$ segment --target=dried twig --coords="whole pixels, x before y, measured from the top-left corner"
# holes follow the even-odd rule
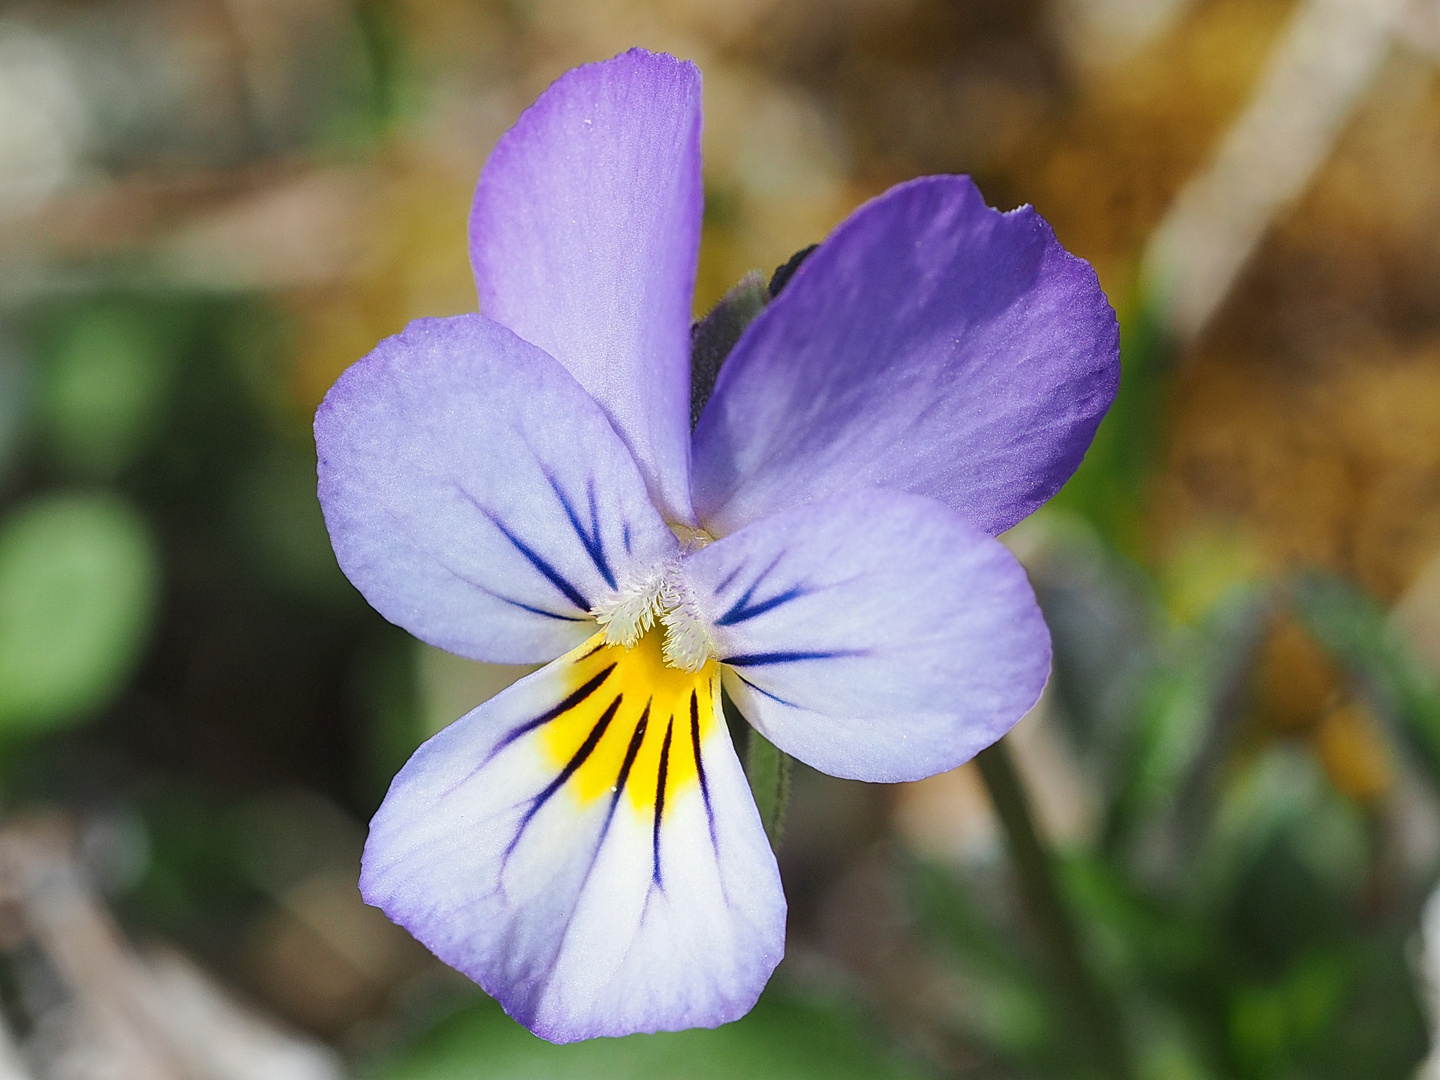
[[[238,1004],[197,967],[171,951],[143,957],[130,946],[90,885],[74,853],[74,832],[63,819],[53,818],[0,826],[0,902],[5,912],[5,944],[11,957],[28,956],[29,982],[50,984],[29,994],[23,1019],[29,1034],[17,1044],[0,1016],[0,1080],[199,1080],[341,1080],[343,1072],[337,1056],[326,1046],[282,1030],[268,1019]]]

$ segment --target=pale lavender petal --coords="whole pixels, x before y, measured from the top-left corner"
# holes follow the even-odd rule
[[[700,74],[692,63],[636,49],[608,61],[569,70],[528,109],[494,149],[481,175],[470,220],[470,252],[483,312],[560,360],[601,405],[637,459],[655,502],[674,523],[694,522],[689,486],[689,337],[703,197],[700,168]]]
[[[706,621],[724,670],[725,686],[744,715],[775,745],[821,771],[842,777],[885,782],[919,779],[957,766],[1003,735],[1037,701],[1048,675],[1051,642],[1024,570],[1003,546],[933,499],[874,489],[817,501],[752,524],[684,558],[684,571],[700,618]]]
[[[900,185],[857,210],[803,263],[780,295],[749,327],[729,357],[695,432],[693,485],[696,509],[709,531],[723,533],[814,498],[876,485],[934,497],[992,536],[1013,525],[1050,497],[1075,470],[1116,390],[1119,375],[1117,321],[1089,265],[1063,251],[1048,225],[1029,207],[1002,214],[988,207],[967,177],[931,176]]]
[[[558,363],[507,329],[479,315],[414,322],[343,373],[316,412],[315,433],[319,462],[319,495],[337,558],[346,575],[381,614],[432,645],[475,659],[501,663],[545,662],[586,639],[596,628],[589,609],[624,586],[627,574],[646,571],[676,551],[676,540],[650,502],[637,466],[596,404]]]
[[[645,684],[660,664],[658,640],[645,639],[633,650],[604,646],[598,638],[512,687],[426,742],[399,774],[371,825],[362,863],[361,892],[445,961],[472,978],[533,1032],[553,1041],[722,1024],[748,1012],[782,954],[786,911],[776,864],[722,719],[715,667],[693,676],[670,669],[663,687]],[[676,691],[687,679],[694,691]]]

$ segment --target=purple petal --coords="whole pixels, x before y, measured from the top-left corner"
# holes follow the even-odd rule
[[[598,401],[636,457],[656,504],[671,522],[694,523],[689,486],[689,333],[703,199],[700,168],[700,76],[693,64],[636,49],[605,62],[583,66],[563,75],[525,112],[492,152],[480,179],[470,220],[470,252],[483,312],[558,359]]]
[[[600,637],[513,686],[426,742],[397,776],[372,824],[362,863],[361,892],[445,961],[471,977],[532,1031],[553,1041],[723,1024],[748,1012],[783,952],[785,904],[774,859],[719,710],[719,682],[714,665],[695,675],[662,668],[658,638],[651,635],[631,650],[603,646]]]
[[[725,687],[746,717],[775,745],[821,771],[848,778],[887,782],[919,779],[957,766],[1003,735],[1036,702],[1048,676],[1050,639],[1024,570],[1003,546],[932,499],[875,489],[819,501],[764,519],[684,558],[686,579],[725,669]]]
[[[338,561],[348,577],[382,615],[429,643],[470,658],[500,663],[546,662],[589,637],[596,628],[589,609],[624,585],[627,575],[662,562],[676,550],[676,541],[650,502],[635,463],[594,401],[552,358],[481,315],[417,321],[344,372],[316,413],[315,434],[319,459],[319,494]]]
[[[694,435],[694,492],[697,511],[709,531],[724,533],[811,499],[868,486],[884,486],[937,498],[992,536],[1016,523],[1053,495],[1076,468],[1116,390],[1119,370],[1117,321],[1089,265],[1063,251],[1047,224],[1029,206],[1005,214],[989,209],[968,177],[933,176],[902,184],[857,210],[805,261],[781,294],[747,330],[727,360]]]

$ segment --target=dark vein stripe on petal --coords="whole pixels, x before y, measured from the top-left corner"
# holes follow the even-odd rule
[[[799,707],[795,703],[781,697],[757,685],[740,672],[736,671],[734,675],[749,688],[762,695],[769,698],[782,705],[793,707]]]
[[[589,529],[582,525],[574,505],[554,477],[547,474],[547,479],[561,505],[574,532],[599,572],[612,589],[617,588],[616,579],[606,557],[598,524],[598,511],[593,478],[588,484],[588,493],[591,522]]]
[[[740,573],[743,568],[743,564],[733,567],[729,572],[715,587],[713,591],[717,597],[722,592],[729,586]]]
[[[592,477],[588,482],[587,489],[593,546],[587,544],[593,559],[606,581],[612,589],[617,587],[616,580],[605,553],[603,538],[600,527],[595,482]]]
[[[508,530],[499,520],[492,517],[492,521],[496,527],[517,550],[548,580],[580,610],[588,612],[592,606],[580,591],[545,559]]]
[[[474,589],[502,602],[538,615],[559,621],[584,622],[589,618],[588,612],[584,614],[575,614],[559,613],[536,607],[500,593],[483,585],[449,566],[441,563],[442,568],[453,577]]]
[[[697,774],[707,815],[712,845],[718,847],[713,810],[701,751],[700,728],[698,712],[698,698],[696,692],[692,690],[690,701],[691,738]]]
[[[773,665],[811,660],[820,660],[862,655],[864,654],[855,650],[842,650],[828,651],[819,650],[815,651],[779,651],[732,656],[723,658],[723,662],[734,667]]]
[[[749,603],[754,589],[749,590],[728,610],[714,621],[718,625],[727,626],[736,624],[749,620],[783,605],[797,598],[807,595],[807,590],[800,586],[795,586],[767,600],[754,604]]]
[[[588,615],[579,615],[556,613],[533,606],[496,593],[491,594],[503,602],[538,615],[560,621],[581,622],[587,621]]]
[[[736,613],[748,611],[751,606],[751,601],[756,591],[783,558],[784,552],[775,556],[768,566],[750,582],[740,597],[721,618],[717,620],[717,624],[726,625],[744,620]],[[729,585],[740,570],[737,566],[720,584],[715,591],[716,596]],[[786,601],[782,600],[775,602],[765,602],[769,605],[761,610],[766,610]],[[794,597],[787,595],[786,600]],[[745,618],[754,616],[747,614]],[[759,614],[760,610],[752,613]]]
[[[592,606],[579,590],[542,556],[512,533],[498,517],[462,488],[457,489],[479,512],[485,516],[523,557],[581,611],[588,612]]]
[[[604,825],[600,833],[602,842],[607,833],[625,789],[634,762],[643,743],[648,724],[651,702],[647,701],[632,736],[615,785]]]
[[[531,731],[559,717],[584,701],[605,682],[608,677],[614,670],[616,665],[612,663],[603,669],[575,691],[555,706],[541,715],[519,725],[506,734],[495,746],[487,757],[487,761],[516,740]],[[593,649],[586,656],[592,655],[600,646]]]
[[[602,636],[592,647],[585,652],[574,659],[573,663],[578,664],[593,656],[608,645]]]
[[[653,861],[652,880],[657,885],[661,885],[660,858],[660,837],[665,801],[669,754],[672,742],[674,719],[673,715],[668,721],[659,759],[656,795],[653,826]]]
[[[611,814],[623,792],[636,757],[643,742],[648,725],[651,702],[647,702],[633,734],[622,765],[612,797]]]
[[[558,791],[583,764],[598,744],[622,702],[623,695],[617,695],[598,720],[584,742],[554,781],[535,797],[522,820],[514,838],[507,847],[506,858],[514,850],[529,823],[550,798]]]

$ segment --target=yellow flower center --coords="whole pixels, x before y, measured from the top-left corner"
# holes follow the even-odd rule
[[[688,671],[674,665],[664,657],[664,630],[658,627],[640,634],[631,646],[607,643],[605,633],[599,633],[567,657],[567,686],[571,698],[590,688],[573,706],[546,725],[541,741],[557,772],[571,770],[567,788],[584,804],[622,789],[635,810],[659,816],[677,793],[704,778],[701,748],[716,723],[719,668],[709,657],[698,670]]]

